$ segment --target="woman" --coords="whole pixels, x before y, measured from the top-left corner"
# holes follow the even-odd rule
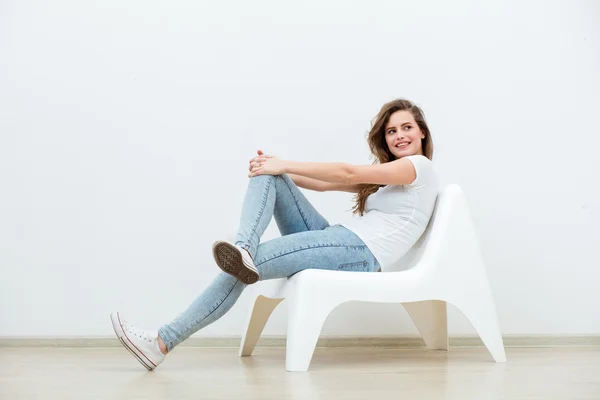
[[[306,268],[367,272],[374,272],[399,260],[417,241],[425,229],[432,213],[438,190],[437,177],[431,165],[434,144],[421,109],[406,99],[397,99],[383,106],[374,121],[368,139],[371,152],[378,159],[371,165],[353,165],[342,163],[320,163],[288,161],[262,153],[250,160],[249,184],[243,203],[239,229],[235,242],[217,241],[213,246],[213,255],[216,263],[223,271],[183,313],[157,331],[140,329],[125,321],[118,311],[110,315],[118,339],[148,370],[152,370],[162,362],[168,352],[195,332],[220,318],[232,307],[246,286],[260,280],[288,277]],[[344,191],[357,193],[353,214],[359,215],[332,226],[315,209],[297,187],[317,191]],[[274,215],[282,236],[264,243],[259,240]]]

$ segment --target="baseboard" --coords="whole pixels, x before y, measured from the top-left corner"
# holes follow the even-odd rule
[[[0,348],[42,347],[77,348],[120,347],[120,342],[114,337],[77,337],[73,338],[63,337],[0,337]],[[504,347],[600,347],[600,335],[503,335]],[[320,337],[316,347],[380,347],[403,348],[425,348],[424,341],[417,335],[401,335],[403,336],[368,337]],[[225,348],[230,347],[235,348],[239,347],[241,338],[237,337],[193,337],[182,343],[181,347]],[[450,347],[482,347],[483,343],[477,335],[451,335],[449,339]],[[259,339],[256,347],[285,347],[286,338],[282,336],[267,336]]]

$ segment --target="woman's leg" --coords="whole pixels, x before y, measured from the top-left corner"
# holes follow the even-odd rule
[[[376,261],[359,238],[347,229],[338,225],[330,227],[326,219],[319,214],[287,175],[272,176],[267,175],[251,178],[245,199],[236,244],[257,258],[262,280],[289,276],[305,268],[337,269],[351,271],[367,271],[376,270]],[[118,312],[110,315],[117,335],[126,348],[150,371],[165,359],[161,352],[169,351],[192,334],[223,316],[236,302],[246,285],[235,277],[226,273],[220,273],[217,277],[189,307],[172,322],[160,328],[158,332],[140,329],[129,323],[121,320]],[[259,246],[261,238],[273,215],[283,236]]]
[[[260,274],[254,264],[254,257],[262,236],[274,214],[281,233],[285,235],[302,231],[323,229],[329,225],[325,218],[321,216],[300,191],[288,175],[269,176],[265,175],[251,178],[243,204],[239,230],[236,238],[235,245],[226,241],[216,241],[213,245],[213,254],[216,264],[225,272],[235,277],[246,284],[252,284],[260,280]]]
[[[167,351],[171,351],[175,346],[185,340],[192,334],[222,317],[235,303],[247,285],[238,280],[237,278],[224,272],[220,272],[210,285],[196,298],[188,308],[170,323],[163,326],[158,330],[159,336],[166,346]]]
[[[277,176],[278,180],[276,181],[277,195],[274,210],[274,217],[282,237],[283,236],[309,230],[323,230],[331,224],[319,213],[293,181],[287,174]]]
[[[251,178],[244,199],[238,232],[236,238],[235,244],[247,250],[254,259],[261,238],[274,215],[281,234],[283,235],[312,230],[322,230],[329,226],[328,222],[312,205],[288,175],[261,175]]]
[[[380,267],[377,260],[362,240],[350,230],[340,225],[334,225],[319,231],[307,231],[280,237],[270,240],[259,245],[255,260],[255,264],[261,274],[261,279],[266,280],[287,277],[305,269],[318,269],[367,272],[377,271]]]
[[[365,244],[351,231],[339,225],[334,225],[321,230],[305,231],[276,238],[259,245],[257,251],[255,261],[262,280],[288,277],[304,269],[322,269],[369,272],[378,270],[379,266],[375,258]],[[172,322],[160,328],[159,334],[169,351],[192,334],[223,316],[235,303],[246,286],[236,278],[226,273],[220,273],[210,286],[178,317]]]
[[[239,229],[236,239],[236,244],[245,249],[254,257],[263,233],[274,216],[281,234],[286,235],[304,231],[324,229],[330,225],[325,218],[316,210],[288,175],[261,175],[250,179],[243,203]],[[169,324],[160,328],[159,335],[169,351],[176,345],[189,337],[193,333],[218,319],[228,311],[236,302],[246,285],[233,276],[225,273],[220,273],[217,277],[196,299],[185,311]]]

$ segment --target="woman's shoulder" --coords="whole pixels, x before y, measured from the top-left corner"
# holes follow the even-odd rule
[[[415,169],[416,175],[416,179],[410,184],[407,186],[414,186],[428,184],[435,184],[437,180],[437,175],[433,167],[433,163],[430,159],[423,155],[413,155],[405,157],[405,158],[409,159],[412,163]]]
[[[431,164],[432,162],[430,159],[423,155],[419,154],[414,154],[416,155],[413,155],[402,157],[408,159],[412,162],[422,163],[427,164]]]

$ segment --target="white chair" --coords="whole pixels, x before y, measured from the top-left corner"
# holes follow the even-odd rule
[[[419,240],[398,264],[402,270],[388,271],[377,273],[360,273],[345,271],[315,270],[311,269],[302,271],[289,278],[261,281],[251,286],[252,298],[247,327],[242,337],[239,356],[250,356],[265,325],[273,310],[282,300],[287,299],[289,306],[286,352],[286,371],[307,371],[322,327],[327,317],[333,309],[344,302],[355,301],[390,303],[402,303],[414,322],[428,348],[448,350],[448,339],[446,303],[451,303],[463,313],[474,327],[496,362],[504,362],[506,358],[493,299],[470,214],[461,187],[453,184],[445,187],[438,196],[433,216],[426,230]]]

